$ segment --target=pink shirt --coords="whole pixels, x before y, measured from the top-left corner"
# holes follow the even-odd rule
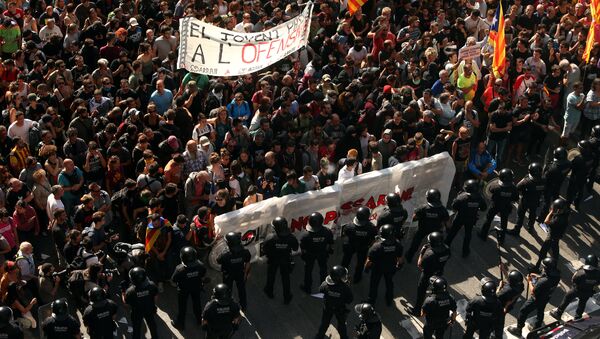
[[[8,223],[3,223],[5,222],[0,221],[0,234],[2,234],[6,239],[9,244],[11,249],[16,247],[17,246],[15,237],[14,235],[16,231],[16,226],[12,219],[12,218],[9,217]]]

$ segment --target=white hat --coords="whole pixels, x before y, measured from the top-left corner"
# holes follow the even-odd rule
[[[135,18],[130,18],[129,20],[129,24],[132,26],[137,26],[139,25],[137,19]]]
[[[210,141],[207,136],[202,136],[199,141],[200,141],[200,145],[203,147],[206,147],[210,145]]]

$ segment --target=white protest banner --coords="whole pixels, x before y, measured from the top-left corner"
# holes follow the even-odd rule
[[[342,225],[351,221],[356,210],[362,206],[369,207],[373,212],[371,218],[376,219],[385,206],[385,196],[393,191],[400,195],[404,206],[411,217],[415,208],[425,203],[425,192],[432,187],[440,190],[444,205],[447,201],[455,170],[454,162],[447,152],[417,161],[403,163],[387,169],[366,173],[336,185],[317,191],[268,199],[216,217],[214,221],[222,235],[232,231],[241,232],[244,245],[252,252],[254,257],[258,254],[260,243],[271,231],[270,223],[275,217],[282,216],[286,218],[293,233],[298,236],[306,226],[311,213],[320,212],[324,217],[326,226],[330,228],[338,235]],[[222,242],[211,253],[211,265],[214,258],[225,246]]]
[[[313,3],[309,2],[301,14],[277,26],[263,32],[249,33],[244,33],[226,30],[192,17],[187,17],[180,19],[180,42],[178,66],[194,73],[199,73],[214,76],[234,76],[252,73],[267,67],[286,57],[300,48],[305,46],[308,41]]]
[[[477,45],[472,45],[474,46],[466,46],[462,48],[459,50],[459,54],[458,56],[459,60],[470,60],[481,55],[481,46]]]

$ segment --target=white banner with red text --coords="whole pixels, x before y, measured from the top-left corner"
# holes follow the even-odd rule
[[[370,207],[372,213],[371,217],[374,221],[385,207],[385,198],[388,193],[395,192],[401,196],[404,208],[408,211],[410,223],[415,208],[425,203],[425,194],[428,189],[435,188],[440,190],[444,204],[446,204],[455,172],[454,162],[448,153],[443,153],[420,160],[402,163],[391,168],[365,173],[339,184],[315,191],[268,199],[216,217],[215,222],[222,235],[232,231],[241,232],[244,244],[254,255],[258,254],[260,243],[272,230],[270,223],[275,217],[282,216],[286,218],[293,233],[298,236],[305,228],[311,213],[319,212],[324,216],[325,224],[338,236],[343,225],[351,221],[357,209],[362,206]]]
[[[214,76],[234,76],[248,74],[261,70],[273,64],[306,45],[308,41],[313,3],[309,1],[301,14],[266,31],[249,33],[232,31],[221,28],[192,17],[185,17],[180,20],[180,40],[178,66],[194,73],[199,73]]]

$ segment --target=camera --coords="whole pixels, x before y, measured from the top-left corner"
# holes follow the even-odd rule
[[[61,281],[65,281],[69,273],[69,271],[70,270],[66,269],[58,272],[53,272],[52,274],[52,278],[54,278],[58,276],[61,280]]]
[[[104,269],[104,271],[105,275],[110,276],[119,276],[120,273],[118,269],[116,268],[112,268],[110,269]]]

